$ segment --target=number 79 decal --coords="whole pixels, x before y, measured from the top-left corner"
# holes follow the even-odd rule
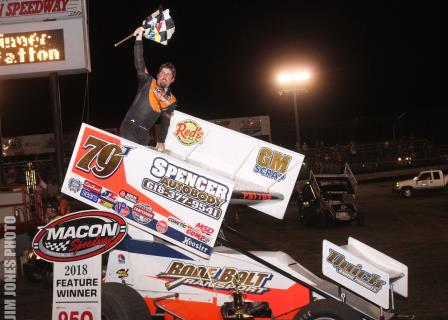
[[[93,136],[89,136],[86,140],[83,146],[84,149],[92,148],[76,163],[76,168],[88,173],[91,171],[97,178],[105,179],[113,175],[120,165],[124,156],[127,156],[132,147],[122,146],[108,142]]]

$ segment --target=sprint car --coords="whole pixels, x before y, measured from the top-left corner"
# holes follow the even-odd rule
[[[85,124],[81,128],[62,188],[62,192],[95,208],[122,216],[128,224],[128,237],[109,253],[104,286],[102,290],[102,318],[107,320],[156,319],[218,320],[223,319],[345,319],[391,319],[399,315],[394,302],[395,293],[407,297],[408,267],[355,239],[349,238],[347,245],[339,246],[324,240],[322,264],[324,275],[339,284],[325,280],[315,275],[285,253],[276,251],[247,251],[229,242],[219,233],[228,204],[244,204],[256,210],[279,219],[283,218],[303,161],[304,156],[290,150],[256,139],[189,115],[176,111],[171,120],[173,129],[167,137],[165,153],[161,153]]]
[[[246,251],[224,239],[215,247],[210,259],[203,259],[181,248],[159,240],[131,227],[130,234],[117,248],[110,252],[104,285],[102,291],[103,319],[192,319],[196,320],[229,319],[325,319],[333,320],[378,319],[398,319],[399,313],[394,302],[396,293],[407,297],[407,267],[395,260],[352,238],[346,246],[337,246],[324,240],[323,272],[341,284],[322,279],[312,273],[284,252],[274,251]]]

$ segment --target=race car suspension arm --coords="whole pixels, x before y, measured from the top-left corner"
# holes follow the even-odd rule
[[[158,303],[159,301],[171,298],[178,298],[179,294],[180,293],[174,293],[172,294],[163,296],[156,298],[153,299],[153,302],[156,307],[167,313],[171,315],[176,319],[183,320],[188,320],[184,318],[171,311],[166,308],[162,306]]]

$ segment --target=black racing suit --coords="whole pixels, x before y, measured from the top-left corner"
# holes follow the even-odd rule
[[[157,141],[161,143],[165,142],[170,122],[170,116],[177,106],[176,98],[172,95],[170,89],[165,92],[157,86],[156,79],[145,72],[145,64],[143,54],[143,46],[142,41],[136,40],[134,47],[134,62],[139,82],[138,85],[138,90],[133,102],[121,124],[120,131],[120,135],[125,138],[134,142],[144,145],[148,145],[150,140],[149,131],[161,115],[162,117],[160,124],[161,126]]]

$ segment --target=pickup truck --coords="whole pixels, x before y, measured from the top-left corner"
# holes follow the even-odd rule
[[[414,193],[418,192],[438,190],[442,190],[448,188],[448,177],[444,174],[442,170],[428,170],[420,172],[416,177],[412,179],[404,180],[396,182],[393,187],[393,192],[396,192],[407,198],[412,197]]]

